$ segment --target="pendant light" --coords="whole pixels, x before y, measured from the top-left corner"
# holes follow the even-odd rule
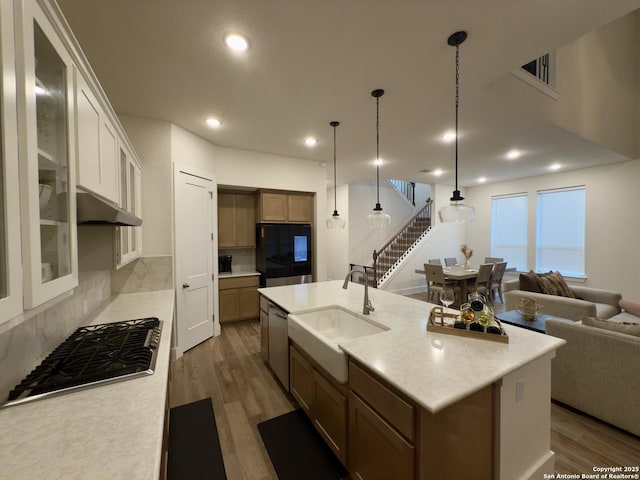
[[[389,226],[391,222],[391,218],[389,214],[384,213],[380,204],[379,185],[379,168],[380,164],[379,147],[379,98],[384,94],[384,90],[380,89],[376,89],[371,92],[371,94],[376,100],[376,181],[377,201],[374,209],[367,217],[367,223],[371,226],[377,228],[384,228]]]
[[[455,188],[453,195],[450,199],[450,205],[444,207],[439,210],[439,218],[442,223],[456,223],[473,222],[476,213],[473,207],[464,204],[464,197],[462,197],[458,188],[458,120],[459,98],[459,47],[467,38],[467,31],[459,31],[452,34],[448,39],[448,45],[456,47],[455,103]]]
[[[333,127],[333,157],[334,169],[333,167],[334,175],[334,209],[332,217],[326,221],[326,225],[328,229],[343,229],[346,223],[344,219],[340,217],[337,208],[337,190],[336,155],[336,127],[341,124],[337,121],[331,121],[329,126]]]

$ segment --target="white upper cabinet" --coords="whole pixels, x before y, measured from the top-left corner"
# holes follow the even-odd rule
[[[89,85],[79,70],[75,68],[75,101],[77,152],[77,185],[98,194],[115,203],[118,201],[117,174],[118,163],[117,148],[117,134]]]
[[[53,25],[35,0],[18,1],[16,14],[17,44],[18,113],[20,156],[20,184],[23,268],[25,278],[24,308],[33,308],[73,288],[78,284],[77,263],[75,184],[75,147],[73,69],[71,57]]]
[[[0,79],[0,333],[53,304],[78,285],[78,265],[76,211],[76,185],[141,216],[141,169],[140,164],[108,100],[54,0],[0,0],[0,64],[2,68]],[[115,264],[120,267],[141,255],[141,227],[119,227],[110,231],[110,240],[117,239]]]
[[[139,217],[142,217],[141,168],[133,156],[124,144],[120,144],[119,149],[120,198],[119,206]],[[117,249],[116,256],[116,267],[121,267],[141,256],[142,252],[142,227],[118,227]]]
[[[0,78],[0,226],[0,328],[5,322],[21,313],[23,308],[21,258],[18,176],[18,153],[16,113],[16,95],[13,14],[12,2],[0,1],[0,60],[3,74]]]

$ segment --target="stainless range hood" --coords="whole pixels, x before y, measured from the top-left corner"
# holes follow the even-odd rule
[[[140,226],[142,223],[142,219],[127,211],[91,193],[85,191],[78,188],[76,196],[77,210],[77,224],[92,224],[120,226]]]

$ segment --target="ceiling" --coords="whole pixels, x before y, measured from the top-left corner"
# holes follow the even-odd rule
[[[332,119],[342,122],[337,131],[338,185],[375,177],[375,101],[370,92],[379,87],[387,92],[380,100],[380,177],[453,184],[454,146],[441,142],[442,133],[454,127],[454,93],[455,49],[446,44],[449,34],[464,28],[470,36],[460,49],[460,186],[474,185],[481,175],[491,182],[546,173],[549,164],[560,159],[570,169],[627,159],[623,156],[537,118],[492,96],[483,86],[537,57],[640,7],[640,0],[117,0],[57,0],[117,113],[167,120],[217,145],[268,153],[327,163],[327,180],[333,177]],[[241,55],[227,50],[222,38],[231,31],[247,36],[251,47]],[[517,162],[506,162],[503,155],[514,146],[527,151]],[[209,115],[222,119],[223,125],[214,131],[204,124]],[[310,134],[319,140],[314,149],[304,146],[304,138]],[[441,179],[420,170],[444,169]]]

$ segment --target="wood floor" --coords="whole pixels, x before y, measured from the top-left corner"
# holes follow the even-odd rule
[[[259,322],[248,321],[223,326],[222,335],[211,339],[185,353],[183,357],[171,363],[170,402],[172,407],[208,397],[212,399],[228,480],[247,480],[278,479],[257,430],[257,424],[264,420],[283,414],[296,408],[291,397],[283,392],[275,378],[262,361],[259,351]],[[551,447],[556,453],[556,473],[593,473],[593,466],[634,466],[640,464],[640,439],[580,413],[551,404]]]

